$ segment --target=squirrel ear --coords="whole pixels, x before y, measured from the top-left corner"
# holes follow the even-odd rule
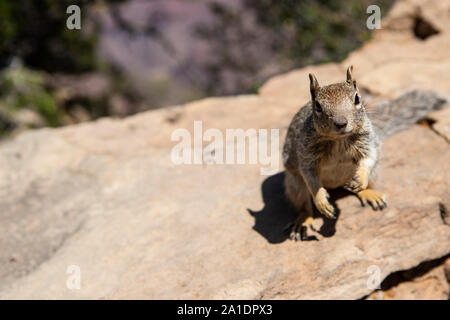
[[[319,88],[319,84],[316,77],[312,74],[309,74],[310,84],[310,90],[312,99],[315,99],[316,93]]]
[[[353,82],[352,73],[353,69],[353,65],[350,65],[347,70],[347,81],[348,83],[352,83]]]

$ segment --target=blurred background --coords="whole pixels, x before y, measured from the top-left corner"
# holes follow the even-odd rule
[[[0,137],[4,139],[21,130],[48,126],[55,127],[92,120],[104,116],[122,117],[138,112],[183,103],[205,97],[255,93],[263,82],[271,76],[306,65],[343,60],[349,52],[360,46],[372,36],[366,26],[368,4],[378,4],[384,16],[393,1],[379,0],[193,0],[132,0],[98,1],[50,0],[41,1],[25,0],[1,0],[0,5]],[[69,15],[66,10],[72,3],[81,7],[81,30],[69,30],[65,25]]]

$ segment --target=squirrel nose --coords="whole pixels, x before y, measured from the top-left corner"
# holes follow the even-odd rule
[[[334,120],[334,122],[335,126],[339,129],[345,128],[347,126],[348,122],[346,118],[342,117],[339,117]]]

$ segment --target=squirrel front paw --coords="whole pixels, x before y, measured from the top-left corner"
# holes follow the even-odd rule
[[[374,210],[383,210],[386,206],[387,208],[387,202],[385,194],[381,192],[371,189],[366,189],[358,193],[358,196],[360,199],[363,206],[367,203],[371,205]]]
[[[334,212],[334,207],[328,202],[329,195],[324,187],[323,189],[323,187],[319,189],[314,198],[314,203],[319,212],[329,218],[335,219]]]
[[[351,181],[344,185],[345,189],[354,193],[357,193],[367,188],[368,184],[368,180],[367,175],[365,172],[358,172],[352,179]]]

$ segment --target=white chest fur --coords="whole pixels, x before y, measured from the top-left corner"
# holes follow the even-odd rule
[[[321,161],[318,167],[318,175],[320,183],[326,188],[334,188],[341,187],[352,179],[356,172],[357,168],[357,163],[354,162],[352,155],[348,152],[346,150],[343,143],[335,143],[329,151],[331,153],[325,159]]]

